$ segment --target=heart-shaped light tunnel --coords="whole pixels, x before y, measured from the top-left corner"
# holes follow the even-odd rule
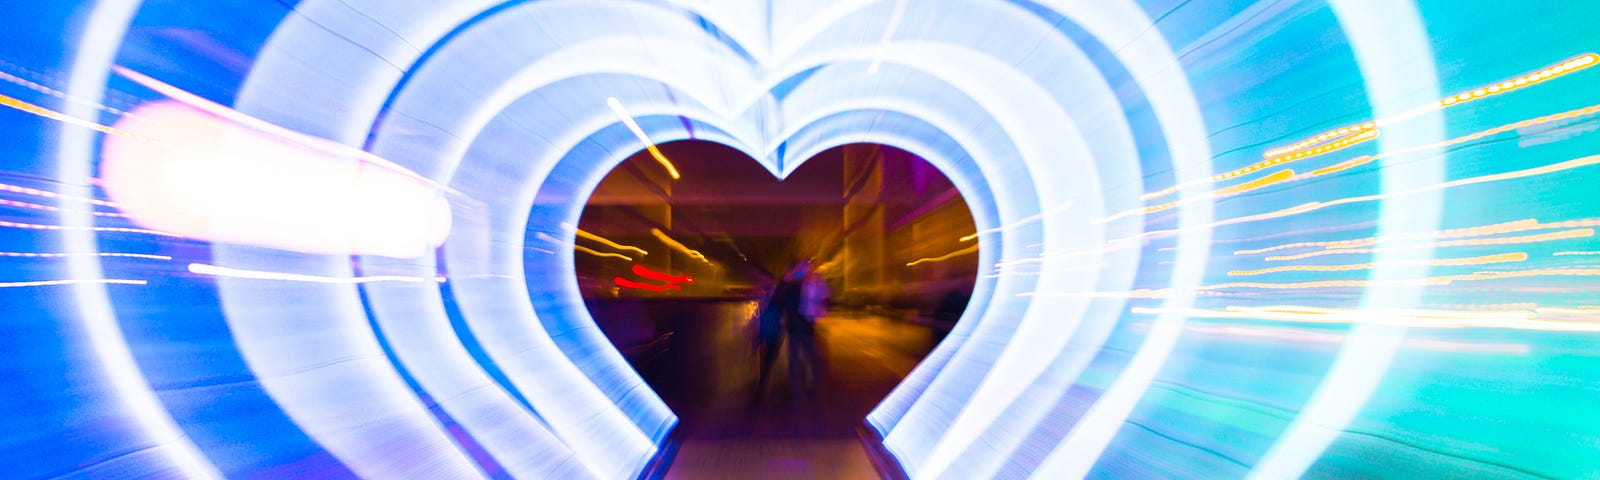
[[[872,475],[871,467],[854,438],[867,415],[953,327],[968,302],[978,270],[974,219],[958,189],[933,165],[907,151],[875,144],[854,144],[829,149],[809,159],[781,181],[742,152],[710,141],[681,141],[661,145],[659,150],[681,176],[677,179],[647,150],[629,157],[604,177],[587,201],[574,244],[578,287],[596,323],[678,416],[685,441],[674,472],[686,475],[759,475],[761,470],[740,470],[740,465],[784,472],[785,467],[765,464],[777,450],[809,466],[843,458],[832,473]],[[737,440],[766,447],[731,451],[716,449],[716,443]]]
[[[1394,0],[436,0],[152,1],[7,1],[0,53],[0,451],[5,478],[654,478],[671,457],[680,473],[755,449],[762,457],[708,478],[852,478],[840,455],[866,451],[838,433],[858,421],[884,472],[922,479],[1233,478],[1599,478],[1600,332],[1600,133],[1600,1]],[[789,350],[809,326],[823,367],[788,368]],[[809,257],[816,274],[798,290],[764,285]],[[831,311],[803,324],[809,306],[805,285],[830,287]],[[762,335],[761,298],[785,313]],[[956,313],[965,285],[971,299],[943,341],[932,341]]]

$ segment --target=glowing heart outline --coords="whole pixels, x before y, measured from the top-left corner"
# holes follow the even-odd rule
[[[73,72],[73,78],[71,91],[76,94],[83,94],[76,98],[98,98],[92,91],[104,82],[93,81],[97,73],[96,68],[103,64],[109,64],[108,56],[103,55],[97,56],[93,52],[103,52],[114,47],[116,39],[117,34],[121,29],[111,28],[109,29],[89,29],[93,38],[86,37],[83,50],[92,53],[86,54],[81,54]],[[1385,22],[1376,22],[1372,19],[1362,17],[1355,12],[1361,2],[1356,1],[1336,2],[1336,4],[1345,5],[1344,12],[1339,15],[1342,21],[1355,26],[1351,29],[1354,33],[1353,37],[1364,37],[1370,39],[1384,38],[1373,34],[1375,26],[1384,26]],[[95,298],[104,298],[103,287],[88,286],[74,289],[85,302],[84,310],[80,313],[88,318],[88,322],[103,326],[109,322],[111,326],[110,330],[115,331],[115,319],[108,319],[109,313],[91,308],[97,302],[91,301]],[[126,4],[110,5],[94,10],[95,25],[108,25],[114,27],[119,23],[126,24],[123,20],[132,14],[133,9]],[[162,439],[172,439],[170,435],[161,432],[170,432],[170,428],[162,426],[165,413],[160,411],[159,405],[155,406],[153,410],[147,405],[139,410],[141,419],[150,420],[144,425],[153,433],[153,438]],[[1371,62],[1367,60],[1375,56],[1369,52],[1364,54],[1358,47],[1358,55],[1362,60],[1364,70],[1377,71],[1384,67],[1395,67],[1399,68],[1389,73],[1389,77],[1378,77],[1387,79],[1375,80],[1369,79],[1368,84],[1404,83],[1393,80],[1394,75],[1402,75],[1408,72],[1403,65],[1395,66],[1383,65],[1379,62]],[[62,171],[68,173],[73,172],[87,163],[80,157],[86,157],[87,148],[69,149],[62,151]],[[106,347],[107,340],[97,340],[98,352],[109,365],[126,364],[132,359],[128,359],[124,348],[119,355],[117,348]],[[148,401],[140,400],[141,395],[148,395],[148,386],[130,385],[119,387],[119,390],[126,400],[132,403],[141,405],[148,404]],[[169,454],[178,463],[184,465],[193,465],[197,463],[205,463],[203,459],[196,459],[197,452],[192,449],[179,448],[174,452]],[[73,262],[74,276],[85,278],[98,276],[97,269],[89,269],[86,262]],[[62,137],[62,143],[67,146],[87,144],[86,137],[73,133],[64,133]],[[1420,22],[1402,22],[1396,27],[1407,32],[1421,32]],[[1150,62],[1158,67],[1172,64],[1169,51],[1166,55]],[[1121,28],[1128,25],[1109,23],[1113,30],[1121,29],[1122,33],[1147,30],[1140,28]],[[1176,276],[1174,284],[1181,287],[1193,285],[1193,283],[1185,283],[1189,278],[1181,274]],[[1185,208],[1182,223],[1193,225],[1191,221],[1195,218],[1187,213],[1198,209]],[[1186,164],[1182,162],[1174,162],[1179,164],[1181,173],[1183,168],[1203,168],[1201,164]],[[1317,442],[1312,442],[1310,458],[1315,458],[1315,452],[1320,452],[1325,443],[1321,446],[1315,446]],[[1184,245],[1195,246],[1192,241],[1180,240],[1180,256],[1185,250]],[[92,243],[86,244],[79,242],[74,249],[92,248]],[[1436,77],[1432,75],[1423,75],[1416,77],[1431,82]],[[330,135],[330,137],[349,141],[350,137],[342,135]],[[1426,38],[1426,35],[1400,35],[1407,38]],[[1054,5],[1057,10],[1066,11],[1073,7]],[[72,238],[93,238],[90,234],[70,236]],[[163,440],[169,442],[175,442],[186,445],[188,441],[180,440]],[[1393,104],[1392,100],[1385,99],[1375,103],[1386,104]],[[81,178],[82,175],[69,175],[63,175],[63,178]],[[1180,268],[1197,269],[1200,267],[1181,265]],[[1104,39],[1115,38],[1115,35],[1098,36]],[[170,425],[171,417],[166,415],[166,424]],[[1205,218],[1209,218],[1209,208],[1204,213]],[[1089,21],[1088,25],[1093,29],[1096,24]],[[308,10],[313,10],[314,5],[306,5]],[[111,338],[109,343],[117,343],[116,338]],[[1187,90],[1181,90],[1176,94],[1186,94]],[[1125,58],[1124,62],[1134,66],[1137,62],[1129,63]],[[1126,6],[1119,5],[1111,8],[1123,8]],[[1401,181],[1395,183],[1403,185],[1407,182]],[[1375,7],[1379,5],[1368,5],[1365,7]],[[1375,11],[1375,8],[1366,8],[1370,11]],[[1148,27],[1148,19],[1143,20]],[[1204,145],[1203,141],[1194,145]],[[1159,43],[1159,38],[1152,41]],[[1185,132],[1186,135],[1195,132]],[[1391,179],[1386,176],[1386,182]],[[1161,52],[1155,52],[1160,56]],[[102,300],[99,304],[105,304]],[[1122,44],[1115,42],[1107,42],[1111,43]],[[1386,220],[1390,217],[1385,215]],[[1175,153],[1175,158],[1179,156]]]

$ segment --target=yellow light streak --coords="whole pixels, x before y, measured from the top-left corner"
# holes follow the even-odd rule
[[[1318,168],[1304,175],[1307,178],[1331,174],[1346,170],[1370,163],[1378,159],[1378,157],[1370,155],[1364,155],[1328,167]]]
[[[1563,251],[1553,253],[1553,256],[1581,256],[1600,255],[1600,251]]]
[[[1185,330],[1234,337],[1256,337],[1305,342],[1339,344],[1348,339],[1345,333],[1314,330],[1310,331],[1297,329],[1293,327],[1246,327],[1234,325],[1216,325],[1190,324],[1185,326]],[[1404,348],[1409,349],[1499,354],[1526,355],[1532,351],[1528,344],[1459,342],[1444,341],[1421,338],[1406,338],[1404,342]]]
[[[1377,122],[1367,122],[1360,124],[1343,127],[1325,132],[1288,146],[1270,149],[1263,153],[1263,158],[1269,158],[1289,154],[1310,148],[1321,143],[1364,132],[1375,130],[1377,126]]]
[[[660,230],[652,227],[651,231],[652,235],[670,247],[683,253],[691,257],[707,263],[711,263],[701,252],[689,248],[683,244],[670,237]]]
[[[578,237],[598,242],[614,249],[623,250],[630,250],[638,252],[641,255],[648,255],[648,252],[638,247],[618,243],[605,238],[580,229],[575,229]]]
[[[1520,89],[1593,66],[1600,57],[1593,53],[1587,53],[1519,77],[1452,95],[1437,101],[1435,105],[1425,106],[1394,118],[1378,120],[1328,131],[1288,146],[1270,149],[1263,153],[1263,158],[1269,158],[1303,150],[1326,141],[1371,130],[1379,126],[1410,118],[1423,111],[1451,107],[1475,100]]]
[[[1363,254],[1389,250],[1465,246],[1508,245],[1532,243],[1591,237],[1595,234],[1595,229],[1575,229],[1541,234],[1494,238],[1453,240],[1392,247],[1372,248],[1350,248],[1322,250],[1293,255],[1277,256],[1267,256],[1265,261],[1287,261],[1327,255],[1354,254]]]
[[[1438,309],[1451,310],[1464,310],[1471,311],[1494,310],[1530,310],[1538,308],[1538,304],[1531,302],[1520,302],[1516,303],[1486,304],[1448,304],[1432,305],[1431,307]]]
[[[672,164],[649,138],[632,117],[615,97],[608,97],[607,103],[625,125],[639,140],[645,144],[647,150],[655,160],[665,168],[672,179],[676,180],[680,179],[680,174]]]
[[[1525,252],[1510,253],[1462,258],[1436,259],[1428,261],[1387,263],[1381,265],[1397,265],[1401,264],[1414,265],[1443,266],[1462,266],[1525,261],[1529,257]],[[1274,267],[1254,270],[1235,270],[1227,272],[1229,276],[1248,276],[1293,271],[1302,271],[1325,272],[1367,270],[1381,264],[1376,263],[1362,263],[1360,264],[1330,265],[1301,265]]]
[[[1104,223],[1137,214],[1147,214],[1156,213],[1199,201],[1236,195],[1296,179],[1295,171],[1284,169],[1262,178],[1231,186],[1214,190],[1207,195],[1191,197],[1183,200],[1126,210],[1111,216],[1096,220],[1095,223]]]
[[[1551,79],[1593,66],[1600,57],[1593,53],[1587,53],[1526,75],[1492,85],[1471,90],[1440,100],[1438,106],[1447,107],[1524,88]]]
[[[1193,308],[1184,309],[1133,307],[1130,312],[1140,314],[1156,314],[1175,313],[1198,318],[1250,319],[1297,323],[1340,324],[1373,324],[1401,326],[1411,328],[1499,328],[1552,331],[1600,332],[1600,316],[1583,312],[1569,314],[1553,309],[1482,311],[1431,310],[1425,309],[1337,309],[1296,306],[1241,307],[1231,306],[1221,310]]]
[[[1542,166],[1509,172],[1465,178],[1396,192],[1343,198],[1326,201],[1315,201],[1270,212],[1227,219],[1180,229],[1153,230],[1127,238],[1133,239],[1175,234],[1190,230],[1209,229],[1227,225],[1281,218],[1319,210],[1334,206],[1375,201],[1399,197],[1462,186],[1537,176],[1600,164],[1600,155],[1593,155]]]
[[[973,245],[962,249],[957,250],[941,256],[924,258],[913,261],[906,264],[907,267],[915,266],[924,263],[930,263],[943,261],[963,255],[974,253],[978,251],[980,245]]]
[[[1290,290],[1320,288],[1361,288],[1404,285],[1417,286],[1446,286],[1458,281],[1479,281],[1548,276],[1583,277],[1600,276],[1600,267],[1555,267],[1513,271],[1487,271],[1464,274],[1384,281],[1360,280],[1330,280],[1291,282],[1233,282],[1200,286],[1185,290],[1163,289],[1140,289],[1125,291],[1045,292],[1027,292],[1016,295],[1020,297],[1071,298],[1134,298],[1153,299],[1168,298],[1178,295],[1226,295],[1216,290],[1244,288],[1271,290]]]
[[[94,130],[103,133],[123,136],[130,138],[137,138],[155,143],[160,143],[152,140],[130,134],[122,130],[81,119],[8,96],[0,94],[0,105],[15,109],[49,119]]]
[[[1144,194],[1140,198],[1147,201],[1172,194],[1183,188],[1195,185],[1220,182],[1275,166],[1314,157],[1341,150],[1378,137],[1378,130],[1369,130],[1332,143],[1307,150],[1264,160],[1251,165],[1203,179],[1194,180],[1156,191]]]
[[[1369,237],[1358,239],[1331,241],[1297,242],[1257,249],[1237,250],[1234,255],[1249,255],[1287,249],[1315,247],[1336,248],[1345,248],[1367,246],[1382,242],[1407,239],[1426,238],[1451,238],[1468,237],[1517,232],[1529,230],[1540,229],[1538,219],[1525,219],[1495,224],[1411,234],[1393,235],[1385,238]]]
[[[1140,200],[1149,200],[1166,196],[1190,185],[1220,181],[1254,172],[1274,165],[1298,160],[1335,151],[1376,138],[1381,126],[1406,120],[1435,109],[1446,108],[1482,98],[1520,89],[1593,66],[1600,61],[1600,57],[1593,53],[1586,53],[1549,67],[1513,79],[1460,93],[1390,118],[1365,122],[1327,131],[1285,147],[1270,149],[1263,153],[1264,161],[1236,170],[1209,178],[1177,185],[1145,194]],[[1314,172],[1313,176],[1332,172]],[[1338,170],[1355,166],[1348,165]]]
[[[580,245],[574,245],[574,249],[577,251],[599,257],[608,258],[618,258],[627,261],[632,261],[632,258],[618,253],[600,252]]]

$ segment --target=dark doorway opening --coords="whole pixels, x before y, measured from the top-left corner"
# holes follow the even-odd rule
[[[742,478],[776,472],[821,479],[875,476],[856,440],[856,426],[951,329],[965,307],[978,271],[973,219],[963,197],[937,168],[909,152],[876,144],[854,144],[831,149],[811,158],[781,183],[761,165],[735,149],[706,141],[681,141],[658,146],[680,177],[646,151],[631,156],[606,176],[591,195],[580,220],[575,259],[579,287],[597,324],[678,416],[683,446],[668,477]],[[783,332],[775,342],[761,332],[760,312],[784,304],[781,285],[804,263],[809,292],[827,291],[826,299],[808,296],[805,315],[783,317]],[[810,336],[791,327],[809,325]]]

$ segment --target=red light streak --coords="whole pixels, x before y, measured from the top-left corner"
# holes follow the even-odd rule
[[[616,285],[625,288],[645,290],[655,291],[674,290],[681,290],[680,286],[676,284],[660,285],[650,284],[638,282],[620,277],[615,277],[613,280]]]
[[[690,276],[676,276],[652,270],[639,264],[633,264],[631,271],[635,274],[648,279],[675,284],[681,283],[694,284],[694,279]]]

